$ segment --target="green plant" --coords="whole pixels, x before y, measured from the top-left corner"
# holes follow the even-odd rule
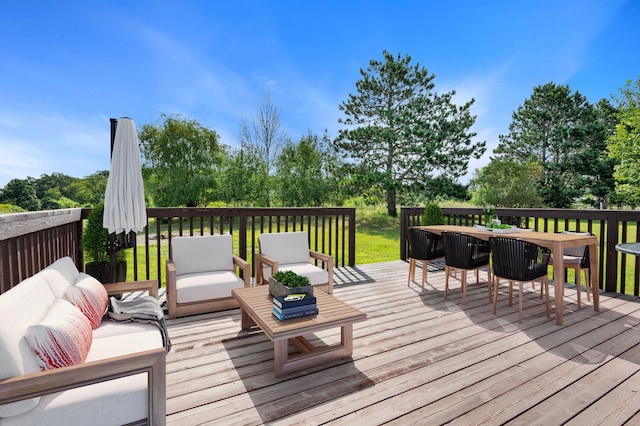
[[[104,264],[109,263],[111,259],[107,249],[111,237],[107,229],[103,227],[104,204],[99,202],[92,210],[87,220],[87,224],[83,232],[82,239],[82,246],[85,262],[88,264]],[[122,261],[126,259],[126,254],[121,249],[116,255],[116,261]]]
[[[310,285],[310,281],[308,277],[301,276],[297,274],[292,271],[278,271],[273,275],[273,279],[290,288],[306,286]]]
[[[424,212],[421,219],[421,225],[425,226],[436,225],[444,225],[444,217],[441,209],[438,204],[434,203],[427,203],[425,206]]]

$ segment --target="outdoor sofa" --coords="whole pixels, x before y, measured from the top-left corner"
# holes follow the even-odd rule
[[[71,258],[65,257],[0,295],[0,425],[119,425],[142,421],[149,424],[164,424],[166,413],[166,353],[161,332],[156,325],[136,322],[113,322],[81,309],[66,300],[86,302],[91,294],[83,291],[100,283],[88,275],[79,272]],[[157,281],[105,286],[109,295],[125,291],[144,290],[157,297]],[[90,346],[85,359],[74,365],[50,367],[55,363],[74,364],[81,357],[87,341]],[[89,319],[90,328],[87,335],[85,317]],[[48,333],[55,335],[55,339],[47,340]],[[82,297],[75,299],[70,294]]]

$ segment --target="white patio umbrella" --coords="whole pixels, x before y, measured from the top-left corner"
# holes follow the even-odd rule
[[[137,133],[134,122],[129,118],[123,117],[118,121],[111,159],[111,166],[105,195],[103,225],[111,233],[119,234],[140,231],[146,226],[147,218]]]

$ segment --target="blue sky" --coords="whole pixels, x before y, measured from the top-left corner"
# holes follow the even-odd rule
[[[640,78],[640,0],[607,0],[413,1],[197,1],[20,1],[3,3],[0,15],[0,187],[12,179],[59,172],[80,178],[109,167],[109,117],[130,116],[138,126],[158,122],[160,114],[181,114],[217,131],[225,145],[237,146],[239,122],[253,115],[267,88],[271,91],[272,101],[281,111],[281,123],[294,142],[309,130],[321,136],[325,129],[335,138],[339,128],[339,105],[354,91],[360,68],[366,68],[371,59],[381,59],[383,50],[407,55],[434,74],[437,92],[456,90],[455,102],[463,103],[475,97],[472,113],[478,117],[473,129],[488,146],[487,154],[479,161],[471,161],[465,183],[476,168],[485,165],[501,134],[507,134],[512,112],[530,96],[534,86],[548,83],[567,84],[593,102],[615,95],[626,81]]]

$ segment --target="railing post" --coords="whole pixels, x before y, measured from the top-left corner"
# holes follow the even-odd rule
[[[356,260],[356,229],[355,208],[351,208],[348,214],[349,220],[349,235],[348,239],[349,243],[349,252],[348,256],[349,256],[348,262],[349,266],[354,267]]]
[[[617,292],[618,262],[618,251],[612,250],[618,242],[618,216],[616,212],[612,212],[606,215],[607,219],[607,242],[606,246],[608,250],[608,255],[606,261],[606,275],[604,288],[606,291]],[[624,294],[624,288],[622,292]]]
[[[406,230],[408,226],[408,210],[401,206],[400,223],[400,260],[407,260],[407,249],[406,234]]]

